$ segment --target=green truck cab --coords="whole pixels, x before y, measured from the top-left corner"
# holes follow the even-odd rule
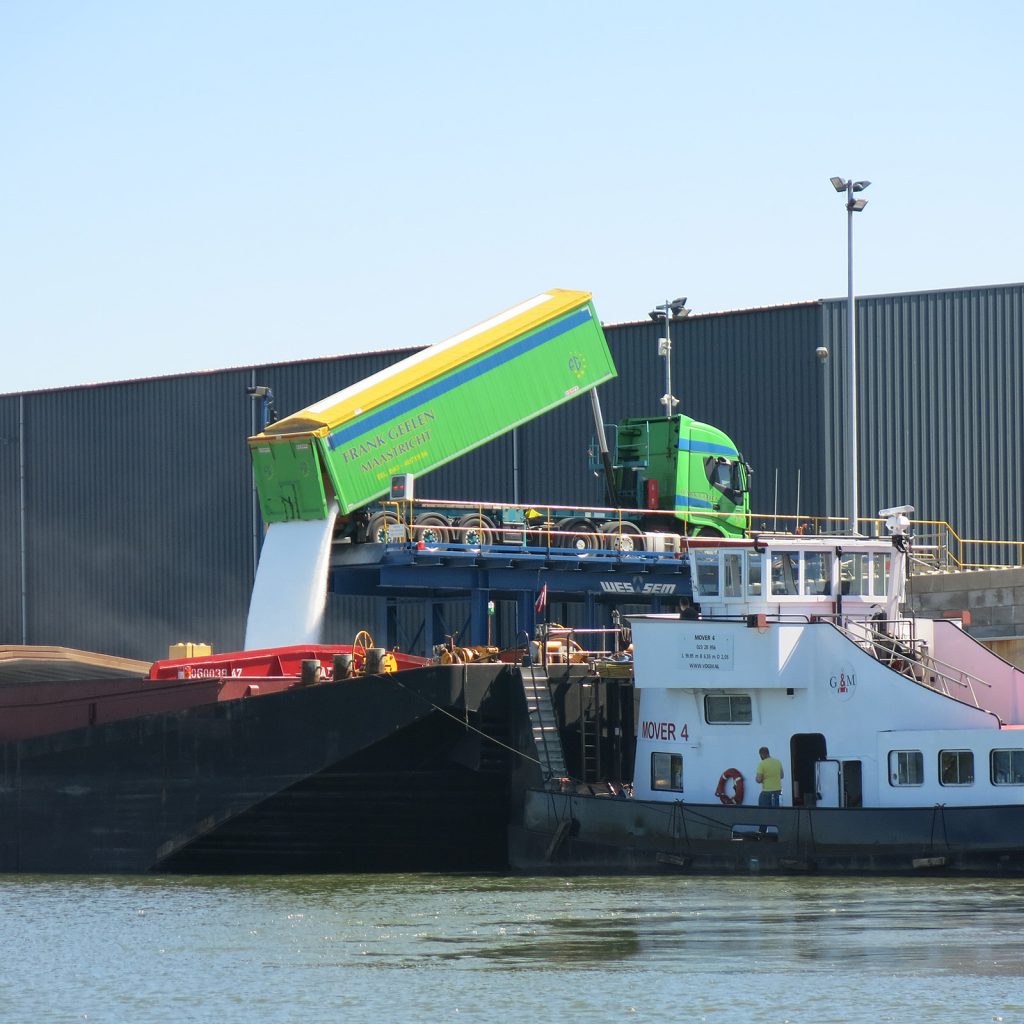
[[[742,537],[749,524],[749,484],[752,471],[731,439],[720,429],[684,415],[669,417],[642,417],[625,419],[612,427],[614,438],[612,460],[615,502],[620,508],[668,512],[683,524],[682,532],[716,534],[728,537]],[[669,531],[670,518],[666,516],[651,516],[644,524],[644,530]],[[591,465],[595,471],[600,470],[600,462],[592,456]]]

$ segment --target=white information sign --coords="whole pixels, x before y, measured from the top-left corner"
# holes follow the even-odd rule
[[[734,666],[733,647],[733,638],[710,629],[695,634],[683,641],[681,655],[684,669],[710,673],[731,672]]]

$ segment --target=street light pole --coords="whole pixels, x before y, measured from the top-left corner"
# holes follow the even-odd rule
[[[852,535],[857,535],[858,505],[858,450],[857,437],[858,427],[857,404],[856,333],[853,274],[853,213],[862,211],[868,203],[865,199],[853,199],[854,192],[860,192],[870,185],[870,181],[845,180],[839,177],[832,177],[830,181],[837,192],[847,192],[846,208],[848,213],[848,294],[847,317],[847,396],[848,417],[847,436],[847,490],[849,505],[849,527]]]

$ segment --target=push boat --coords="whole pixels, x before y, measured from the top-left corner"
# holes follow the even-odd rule
[[[643,872],[649,871],[880,873],[948,872],[983,875],[1024,874],[1024,674],[966,634],[963,618],[932,620],[910,615],[907,604],[907,567],[914,552],[904,508],[885,510],[886,535],[876,537],[765,535],[743,540],[692,538],[687,550],[695,602],[676,613],[629,615],[639,707],[632,787],[554,778],[524,795],[522,823],[511,829],[510,860],[520,871]],[[760,806],[756,776],[762,746],[783,764],[784,780],[779,807]]]

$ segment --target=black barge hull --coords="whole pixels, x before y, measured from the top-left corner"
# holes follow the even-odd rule
[[[493,869],[506,867],[510,768],[506,750],[481,734],[515,741],[510,709],[512,673],[503,665],[451,665],[309,686],[119,721],[0,744],[0,871],[71,873],[220,872],[227,873]]]

